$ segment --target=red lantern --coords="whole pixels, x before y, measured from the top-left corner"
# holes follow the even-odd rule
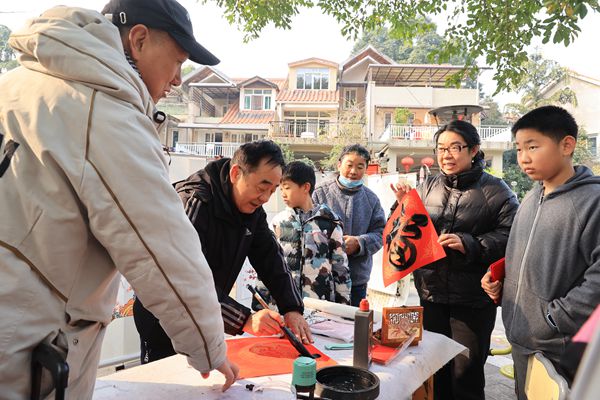
[[[421,160],[421,164],[426,166],[430,168],[431,168],[434,163],[434,162],[433,158],[429,157],[425,157]]]
[[[414,159],[411,157],[404,157],[403,159],[402,157],[401,163],[404,167],[406,173],[408,173],[410,169],[410,168],[414,163]]]

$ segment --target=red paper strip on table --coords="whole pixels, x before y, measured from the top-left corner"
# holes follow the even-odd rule
[[[384,249],[383,258],[383,277],[384,285],[387,286],[421,267],[443,258],[446,256],[444,249],[438,242],[438,236],[431,220],[417,192],[413,189],[405,195],[402,201],[396,208],[386,224],[383,234]]]
[[[230,361],[236,364],[240,368],[239,377],[246,378],[275,375],[284,374],[289,374],[293,372],[293,362],[299,356],[298,352],[287,339],[275,337],[253,337],[249,338],[231,339],[227,340],[227,354]],[[316,358],[317,365],[317,369],[329,366],[337,365],[337,362],[311,345],[305,345],[311,354],[319,354],[320,358]]]

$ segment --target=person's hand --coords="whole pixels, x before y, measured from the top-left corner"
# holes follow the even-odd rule
[[[239,371],[239,367],[235,364],[230,362],[228,358],[223,362],[220,366],[215,369],[223,374],[225,378],[225,382],[222,387],[222,392],[224,392],[238,379]],[[210,372],[202,373],[201,372],[201,376],[205,379],[209,378]]]
[[[313,343],[312,335],[309,327],[303,316],[299,312],[295,311],[290,311],[284,315],[286,326],[290,328],[295,335],[305,344]]]
[[[397,202],[400,203],[404,197],[412,188],[409,184],[400,182],[396,183],[397,184],[390,183],[390,187],[394,193],[396,198]]]
[[[359,240],[357,236],[344,235],[343,237],[345,244],[345,251],[347,255],[352,255],[360,251],[360,247]]]
[[[458,251],[464,254],[466,253],[464,246],[461,239],[458,235],[454,234],[441,234],[438,239],[438,243],[440,243],[443,247],[447,247],[454,250]]]
[[[255,336],[269,336],[282,333],[281,328],[284,322],[280,314],[270,309],[263,309],[250,315],[243,328],[243,331]]]
[[[502,292],[502,287],[503,285],[501,281],[491,281],[491,272],[488,271],[481,279],[481,286],[483,289],[494,302],[499,302]]]

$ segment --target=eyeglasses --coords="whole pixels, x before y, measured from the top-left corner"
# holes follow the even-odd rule
[[[468,148],[471,146],[467,145],[464,145],[454,144],[448,147],[438,147],[433,149],[434,154],[438,154],[438,153],[443,155],[446,151],[453,155],[456,155],[460,153],[464,148]]]

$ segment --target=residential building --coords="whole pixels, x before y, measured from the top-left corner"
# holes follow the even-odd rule
[[[479,90],[475,87],[446,88],[446,77],[461,71],[462,67],[447,65],[416,65],[398,64],[371,46],[367,46],[341,64],[320,58],[310,58],[289,63],[287,78],[265,78],[258,76],[243,79],[231,78],[213,67],[203,67],[185,76],[180,92],[168,97],[160,105],[182,111],[180,99],[188,102],[187,115],[176,115],[181,122],[165,137],[166,144],[181,152],[205,157],[230,156],[241,143],[262,138],[270,138],[286,145],[298,156],[307,156],[314,160],[323,159],[336,144],[358,142],[369,146],[375,158],[386,159],[389,172],[397,170],[402,158],[409,156],[415,160],[413,170],[418,170],[422,159],[430,156],[433,146],[433,134],[441,122],[436,110],[444,109],[479,126]],[[502,170],[502,152],[509,147],[510,136],[506,134],[507,126],[499,127],[479,127],[484,143],[482,147],[488,156],[490,165],[497,170]],[[404,120],[399,119],[398,113],[404,115]]]
[[[584,129],[588,137],[588,144],[591,151],[597,158],[600,158],[600,120],[598,116],[600,93],[600,79],[598,79],[580,74],[572,70],[568,70],[565,78],[546,87],[543,91],[543,97],[550,97],[558,91],[569,87],[576,94],[577,104],[562,104],[561,106],[569,111],[574,117],[580,127]]]

